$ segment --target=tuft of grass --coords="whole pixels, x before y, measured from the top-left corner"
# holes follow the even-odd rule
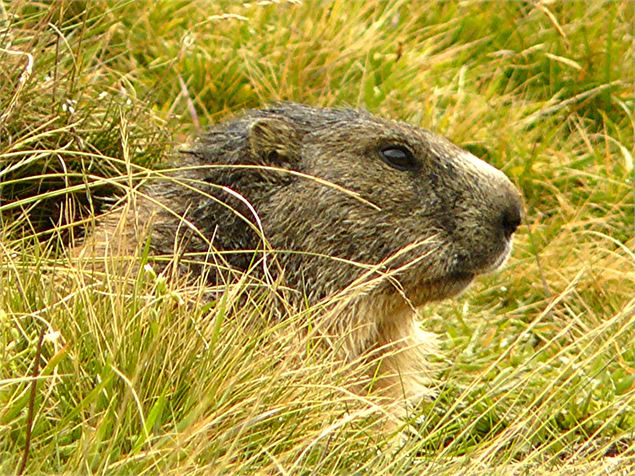
[[[508,2],[427,2],[425,9],[413,2],[310,1],[232,2],[121,0],[34,2],[0,0],[0,474],[18,470],[27,448],[25,474],[68,473],[343,474],[631,474],[635,469],[635,204],[633,165],[635,118],[633,38],[634,4],[628,1]],[[442,335],[438,397],[418,407],[405,433],[394,433],[373,396],[361,397],[349,390],[359,377],[354,366],[340,366],[297,332],[320,317],[320,309],[293,312],[276,319],[275,288],[243,278],[218,288],[153,272],[143,248],[126,263],[111,263],[98,274],[76,264],[67,251],[101,211],[129,195],[148,170],[170,160],[169,150],[205,126],[239,110],[282,98],[324,106],[351,105],[433,129],[504,170],[524,193],[527,217],[506,270],[481,279],[466,296],[421,310],[422,326]]]

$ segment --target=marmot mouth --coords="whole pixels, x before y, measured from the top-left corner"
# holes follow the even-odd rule
[[[458,269],[450,270],[445,274],[435,277],[412,283],[413,287],[406,286],[406,295],[409,301],[417,307],[431,301],[437,301],[457,296],[467,289],[476,276],[493,272],[499,269],[505,264],[511,253],[512,244],[511,240],[506,240],[502,251],[492,257],[472,268],[467,266]]]
[[[503,267],[507,261],[511,254],[512,248],[512,239],[510,238],[505,241],[504,249],[500,253],[492,262],[487,264],[481,268],[477,270],[475,270],[474,274],[486,274],[491,273]]]

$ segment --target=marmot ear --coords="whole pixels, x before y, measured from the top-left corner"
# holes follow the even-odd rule
[[[296,161],[299,156],[300,144],[300,136],[294,125],[282,118],[271,117],[267,118],[258,118],[250,125],[248,134],[251,151],[258,158],[266,163],[276,165],[283,163],[290,163]]]

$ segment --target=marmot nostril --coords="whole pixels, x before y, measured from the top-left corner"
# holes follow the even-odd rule
[[[518,228],[521,223],[522,217],[522,211],[520,205],[514,202],[504,209],[501,222],[504,234],[509,239]]]

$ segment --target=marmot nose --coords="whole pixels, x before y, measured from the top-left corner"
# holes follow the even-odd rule
[[[503,210],[501,218],[501,223],[504,235],[509,239],[518,228],[522,220],[522,206],[520,200],[515,196],[508,205]]]

